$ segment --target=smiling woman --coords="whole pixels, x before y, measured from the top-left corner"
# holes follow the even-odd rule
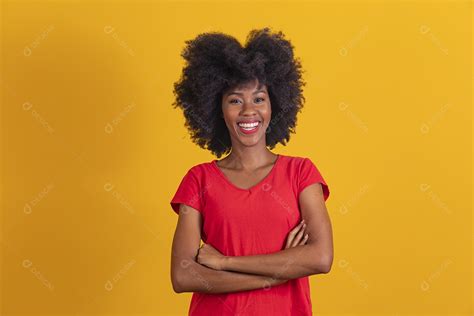
[[[280,33],[272,33],[269,28],[251,31],[244,47],[234,38],[221,33],[204,33],[189,41],[182,55],[187,61],[180,81],[175,84],[176,106],[182,108],[193,141],[218,157],[230,153],[222,159],[198,164],[190,168],[183,178],[169,205],[179,216],[173,241],[171,265],[171,280],[175,292],[194,292],[188,315],[312,315],[308,275],[330,272],[333,255],[332,230],[325,203],[329,196],[329,188],[315,164],[308,158],[271,153],[277,142],[285,145],[296,125],[296,114],[301,110],[303,102],[300,62],[293,57],[292,44]]]
[[[233,36],[216,32],[199,34],[195,39],[189,40],[181,55],[186,61],[180,80],[175,83],[174,92],[176,99],[173,105],[182,109],[193,141],[202,148],[209,150],[219,158],[224,154],[229,153],[232,148],[231,134],[229,132],[236,128],[226,126],[227,121],[222,120],[224,108],[231,108],[234,112],[247,106],[250,115],[254,106],[259,108],[260,104],[265,108],[271,104],[271,114],[262,129],[265,133],[266,146],[272,149],[280,142],[284,146],[294,132],[297,114],[303,107],[304,99],[302,88],[305,84],[302,78],[302,68],[299,59],[294,57],[292,43],[284,37],[282,32],[272,33],[268,27],[261,30],[252,30],[247,37],[245,46],[241,45]],[[257,90],[252,90],[244,96],[240,88],[244,87],[253,88],[252,84],[258,82],[258,91],[263,85],[265,92],[253,95]]]
[[[230,131],[231,137],[238,137],[237,133],[231,134],[235,130],[241,133],[241,136],[250,135],[258,137],[257,131],[264,136],[266,128],[269,124],[271,117],[271,107],[270,100],[267,96],[267,89],[265,85],[259,83],[258,79],[254,79],[223,93],[222,104],[222,111],[225,122],[229,122],[232,127]],[[226,126],[229,130],[229,125]],[[249,108],[246,112],[246,108]]]

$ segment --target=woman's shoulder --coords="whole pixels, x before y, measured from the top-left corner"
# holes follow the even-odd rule
[[[290,166],[298,167],[299,166],[303,163],[308,160],[310,161],[312,160],[308,157],[301,156],[287,155],[281,155],[280,153],[281,158],[284,158],[281,160],[284,160],[287,165]]]
[[[196,175],[203,175],[209,172],[212,167],[212,164],[214,164],[214,160],[210,160],[212,161],[203,162],[192,165],[188,170],[189,173],[192,173]]]
[[[306,171],[304,170],[308,170],[316,167],[316,165],[313,161],[312,158],[306,156],[286,155],[280,155],[282,159],[281,158],[282,161],[280,166],[292,175],[297,175]]]

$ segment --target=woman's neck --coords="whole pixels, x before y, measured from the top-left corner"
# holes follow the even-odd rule
[[[276,160],[277,155],[272,152],[266,148],[260,149],[250,147],[242,149],[234,149],[233,147],[231,153],[220,161],[221,162],[220,166],[236,170],[254,170],[262,166],[272,163]]]

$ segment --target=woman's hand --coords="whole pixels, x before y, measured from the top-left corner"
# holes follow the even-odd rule
[[[303,219],[295,228],[291,230],[287,237],[287,240],[285,248],[286,249],[294,247],[301,245],[304,245],[308,239],[309,235],[305,232],[306,225]],[[269,282],[269,286],[268,287],[279,285],[284,283],[288,281],[290,279],[286,279],[272,278],[271,282]]]
[[[204,243],[199,249],[198,253],[196,257],[197,262],[212,269],[217,270],[225,270],[225,262],[227,258],[211,245]],[[298,246],[303,245],[307,242],[309,236],[305,231],[306,225],[303,219],[295,228],[291,230],[287,237],[285,249]],[[272,285],[276,285],[281,284],[287,281],[283,279],[275,279]]]
[[[306,223],[304,223],[304,219],[292,230],[291,230],[287,238],[285,249],[292,247],[297,247],[295,246],[303,245],[307,242],[308,238],[309,237],[307,233],[305,234]]]
[[[309,235],[305,233],[306,223],[305,225],[304,220],[303,220],[292,230],[291,230],[287,238],[285,249],[298,246],[300,245],[304,245],[308,239]],[[284,283],[288,281],[288,279],[272,278],[270,282],[268,282],[268,287],[276,286]]]
[[[211,245],[204,243],[201,248],[200,247],[197,256],[197,262],[210,268],[217,270],[224,270],[224,260],[227,258]]]

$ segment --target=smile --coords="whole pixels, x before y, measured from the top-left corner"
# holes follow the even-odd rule
[[[252,134],[256,132],[260,127],[261,123],[260,121],[255,121],[251,122],[241,122],[237,124],[239,127],[239,129],[242,133],[247,134]]]

